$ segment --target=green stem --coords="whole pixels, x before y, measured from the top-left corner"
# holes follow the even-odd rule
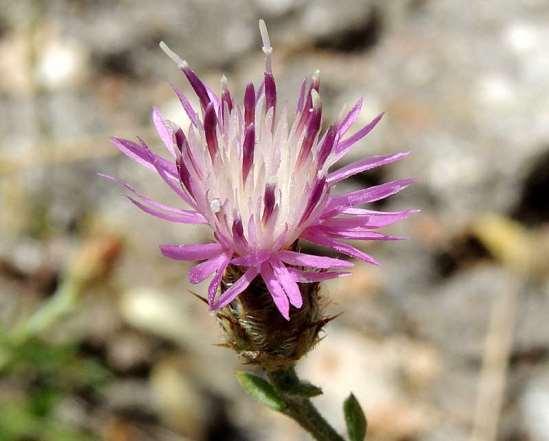
[[[22,343],[30,338],[41,334],[50,328],[61,319],[70,313],[75,307],[80,289],[79,283],[70,276],[65,278],[53,296],[34,313],[31,317],[14,329],[12,336],[14,342],[18,343]]]
[[[294,420],[307,431],[318,441],[344,441],[344,438],[337,433],[318,411],[312,403],[310,399],[292,394],[287,391],[293,390],[300,381],[293,367],[286,370],[282,370],[268,373],[268,377],[273,385],[282,396],[287,406],[282,412]]]
[[[0,341],[0,373],[10,362],[14,354],[13,348],[24,344],[30,339],[39,336],[52,327],[59,321],[74,310],[77,303],[78,297],[81,287],[79,281],[74,278],[67,276],[62,282],[53,296],[28,318],[17,326]]]

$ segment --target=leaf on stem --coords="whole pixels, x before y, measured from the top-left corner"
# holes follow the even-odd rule
[[[310,398],[318,396],[322,394],[323,392],[321,388],[312,384],[312,383],[305,381],[301,381],[297,383],[290,386],[283,391],[287,394],[306,398]]]
[[[350,441],[364,441],[366,435],[367,425],[367,420],[361,407],[355,396],[351,393],[348,398],[344,402],[343,407],[347,429],[348,434]]]
[[[272,409],[280,412],[286,408],[286,404],[282,398],[271,384],[262,378],[246,372],[238,371],[236,377],[243,389],[254,398]]]

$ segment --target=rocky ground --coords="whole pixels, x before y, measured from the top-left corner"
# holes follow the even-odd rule
[[[341,108],[363,95],[366,101],[361,123],[384,110],[384,121],[355,152],[356,156],[410,150],[411,158],[377,172],[357,176],[349,187],[412,176],[419,182],[386,204],[383,208],[420,207],[423,212],[392,231],[410,237],[408,241],[368,247],[384,264],[378,268],[357,264],[352,276],[323,286],[331,311],[344,313],[327,327],[326,337],[299,367],[303,376],[322,386],[325,394],[315,401],[334,425],[343,431],[342,401],[352,389],[368,412],[370,441],[549,441],[549,226],[549,26],[549,5],[544,0],[511,0],[464,2],[452,0],[331,0],[176,0],[119,2],[76,0],[26,1],[0,0],[0,321],[3,329],[0,356],[0,440],[96,440],[119,441],[306,440],[306,436],[289,420],[259,407],[239,389],[232,372],[240,366],[233,353],[213,345],[222,339],[214,318],[189,292],[185,266],[161,258],[157,243],[209,237],[206,229],[166,224],[135,211],[114,187],[96,177],[97,170],[127,178],[165,202],[172,198],[155,176],[124,159],[109,145],[109,135],[140,136],[154,143],[149,116],[155,104],[176,122],[183,117],[168,82],[188,88],[171,61],[156,46],[163,39],[214,86],[224,72],[240,95],[245,82],[261,77],[263,61],[257,29],[257,17],[265,17],[270,29],[280,95],[292,106],[302,77],[320,68],[324,105],[329,119],[337,118]],[[7,344],[8,335],[50,298],[81,262],[93,267],[71,311],[34,338]],[[499,416],[497,435],[490,434],[490,421]],[[508,361],[503,389],[497,378]]]

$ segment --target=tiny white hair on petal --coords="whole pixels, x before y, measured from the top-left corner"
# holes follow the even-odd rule
[[[188,63],[183,59],[176,53],[168,47],[164,41],[159,42],[159,46],[164,53],[173,61],[175,62],[177,66],[181,69],[184,69],[188,67]]]

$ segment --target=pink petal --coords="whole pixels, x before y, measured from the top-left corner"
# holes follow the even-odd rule
[[[220,284],[223,276],[228,265],[230,261],[231,255],[225,255],[226,257],[224,261],[221,264],[216,271],[215,275],[212,279],[209,285],[208,290],[208,302],[210,306],[212,306]]]
[[[161,167],[156,160],[152,162],[157,172],[165,183],[183,200],[190,205],[194,207],[195,203],[192,197],[186,192],[181,188],[179,180],[174,180],[171,176],[167,175],[165,170]]]
[[[247,248],[248,244],[247,240],[244,234],[243,224],[241,218],[236,218],[233,222],[232,228],[231,230],[234,243],[241,251]]]
[[[303,301],[300,290],[295,280],[286,267],[282,262],[275,257],[270,262],[272,268],[275,276],[284,290],[291,304],[292,305],[297,308],[301,308]]]
[[[231,264],[242,266],[252,266],[261,264],[270,258],[273,252],[267,251],[257,251],[256,253],[243,256],[235,258],[231,260]]]
[[[168,121],[162,116],[158,108],[154,107],[153,109],[152,116],[153,123],[159,136],[164,144],[167,150],[175,157],[176,155],[174,145],[174,132],[173,128],[169,125]]]
[[[163,211],[152,207],[133,198],[128,195],[128,199],[135,205],[143,211],[153,216],[175,223],[198,224],[206,224],[209,222],[202,215],[195,211],[189,210],[181,210],[177,213],[170,211]]]
[[[291,265],[318,268],[348,268],[353,266],[352,263],[344,260],[322,256],[313,255],[287,250],[283,250],[278,253],[278,257],[284,262]]]
[[[341,277],[349,276],[352,273],[348,272],[309,272],[301,270],[294,268],[288,268],[288,272],[292,275],[297,282],[302,283],[313,283],[331,279]]]
[[[172,84],[172,88],[175,93],[180,101],[181,104],[188,116],[193,125],[198,128],[201,127],[200,121],[198,115],[195,111],[190,102],[184,94]]]
[[[370,219],[369,216],[353,216],[351,217],[334,217],[324,220],[319,224],[312,226],[313,227],[325,227],[339,229],[346,229],[360,227],[366,227]]]
[[[373,202],[384,199],[401,191],[413,183],[413,179],[404,179],[387,182],[383,184],[351,192],[338,196],[333,197],[327,205],[324,214],[330,213],[333,210],[339,211],[338,210],[357,205]]]
[[[354,162],[333,172],[328,174],[327,181],[330,184],[334,184],[356,174],[381,166],[397,161],[409,155],[409,152],[404,152],[391,155],[377,155]]]
[[[369,123],[350,137],[346,139],[341,141],[336,148],[336,152],[341,156],[345,154],[347,150],[364,137],[369,134],[382,118],[385,113],[382,113],[376,117]]]
[[[221,254],[217,256],[196,265],[192,267],[189,271],[189,279],[191,283],[195,284],[199,283],[204,280],[219,269],[221,267],[228,261],[228,256],[225,254]]]
[[[309,198],[305,207],[305,209],[300,219],[300,223],[305,222],[310,216],[320,200],[324,193],[327,187],[325,177],[316,181],[313,185],[309,192]]]
[[[370,214],[369,216],[370,218],[367,224],[368,227],[373,228],[382,227],[387,226],[399,221],[407,218],[411,215],[420,212],[420,210],[411,209],[395,212],[388,212],[381,214]]]
[[[410,215],[418,212],[418,210],[406,210],[394,212],[381,212],[358,208],[349,208],[341,211],[341,214],[356,214],[351,217],[333,217],[323,221],[321,225],[333,227],[356,227],[377,228],[387,226],[404,219],[408,218]]]
[[[261,268],[261,275],[270,293],[277,308],[281,314],[286,320],[290,321],[289,309],[290,307],[288,298],[282,287],[280,283],[275,276],[271,267],[268,263],[264,263]]]
[[[320,232],[306,230],[302,237],[305,239],[317,244],[327,247],[339,252],[375,265],[379,264],[377,260],[360,250],[346,243],[338,241],[325,235],[318,233]]]
[[[336,140],[338,135],[336,127],[332,125],[328,129],[322,141],[321,147],[318,152],[318,168],[322,168],[322,167],[332,152],[333,149],[336,144]]]
[[[403,238],[395,236],[386,235],[381,233],[366,229],[362,228],[328,228],[321,226],[314,228],[310,228],[309,231],[317,231],[323,234],[334,237],[338,237],[347,239],[362,240],[402,240]]]
[[[174,177],[178,175],[174,164],[171,163],[165,159],[155,154],[146,147],[126,139],[113,137],[111,140],[116,147],[125,155],[142,165],[152,170],[156,170],[156,167],[152,163],[157,160],[158,166]]]
[[[209,259],[218,255],[224,251],[220,244],[213,242],[215,243],[180,245],[173,245],[169,244],[160,246],[161,251],[164,256],[177,260],[183,260],[188,261]]]
[[[114,177],[100,173],[98,173],[99,176],[114,182],[120,185],[133,194],[137,199],[129,197],[131,201],[144,211],[152,215],[174,222],[184,222],[183,219],[187,218],[191,215],[196,215],[197,222],[189,222],[192,223],[207,223],[207,220],[203,216],[196,212],[191,210],[184,210],[162,204],[147,197],[138,191],[128,183],[124,181]],[[165,215],[173,215],[173,219],[169,219]]]
[[[298,121],[297,125],[300,130],[307,122],[310,118],[311,114],[310,109],[312,109],[312,97],[311,93],[313,89],[319,92],[319,77],[315,75],[311,78],[310,83],[308,80],[307,85],[302,106],[298,110],[296,117]]]
[[[361,97],[355,104],[353,107],[341,121],[337,126],[339,135],[343,136],[357,119],[362,109],[363,105],[363,98]]]
[[[305,94],[308,87],[308,78],[305,78],[302,83],[300,89],[299,95],[296,107],[296,113],[300,113],[302,111],[305,101]]]
[[[312,113],[309,116],[306,123],[306,132],[304,137],[302,143],[298,159],[298,164],[303,163],[308,157],[315,140],[320,127],[322,116],[322,107],[320,106],[317,108],[313,109]]]
[[[259,270],[256,268],[249,268],[237,281],[232,284],[230,288],[223,293],[218,300],[214,302],[211,306],[211,310],[218,310],[226,306],[230,303],[241,293],[246,289],[257,275]]]
[[[213,104],[216,111],[216,115],[219,119],[221,112],[221,103],[219,98],[215,93],[209,86],[205,84],[205,87],[207,91],[208,96],[210,100]]]

